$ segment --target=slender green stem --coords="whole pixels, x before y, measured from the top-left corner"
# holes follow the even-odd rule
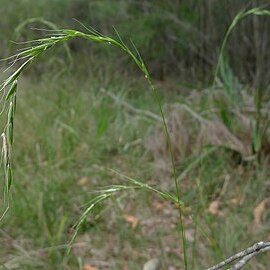
[[[164,114],[161,103],[160,97],[156,89],[149,76],[147,77],[146,77],[151,88],[154,93],[156,100],[158,104],[161,116],[162,116],[163,124],[165,131],[171,161],[173,170],[173,177],[175,186],[177,201],[177,206],[179,214],[179,222],[180,228],[179,232],[181,241],[182,239],[182,244],[184,259],[184,269],[186,270],[188,269],[187,252],[187,248],[185,234],[185,229],[183,220],[183,216],[181,204],[181,200],[180,193],[179,184],[177,178],[175,161],[172,149],[172,145],[169,132],[168,126],[166,122]]]

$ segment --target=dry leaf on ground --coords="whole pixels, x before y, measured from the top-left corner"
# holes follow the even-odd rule
[[[220,200],[218,199],[213,201],[212,201],[209,206],[208,211],[210,213],[215,216],[224,217],[224,213],[220,210]]]
[[[164,203],[162,203],[159,201],[155,200],[152,204],[153,208],[158,211],[158,210],[162,210],[164,207]]]
[[[88,178],[86,177],[82,177],[82,178],[78,180],[77,184],[81,187],[85,187],[86,186],[88,182]]]
[[[127,214],[123,214],[123,217],[126,222],[130,224],[133,229],[136,228],[139,222],[139,219],[134,216]]]
[[[97,270],[99,269],[88,264],[86,264],[83,266],[83,270]]]
[[[253,213],[254,219],[254,223],[253,221],[254,227],[255,229],[259,227],[261,225],[262,221],[262,216],[265,211],[267,208],[269,202],[269,198],[266,198],[263,200],[254,208]]]

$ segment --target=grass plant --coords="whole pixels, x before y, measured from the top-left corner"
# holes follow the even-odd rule
[[[7,123],[7,127],[3,133],[3,141],[6,187],[6,194],[8,195],[12,180],[11,158],[10,156],[13,140],[13,121],[15,113],[16,96],[17,80],[24,68],[50,48],[60,43],[66,42],[71,39],[80,37],[94,42],[103,43],[116,46],[129,55],[143,73],[150,86],[152,91],[153,91],[158,104],[163,121],[173,168],[173,176],[175,184],[176,195],[179,212],[180,222],[180,236],[182,240],[182,244],[184,253],[185,269],[187,269],[187,262],[186,247],[182,214],[180,196],[175,167],[173,153],[172,153],[170,137],[158,93],[151,80],[150,75],[140,55],[133,43],[132,44],[135,50],[134,53],[128,48],[117,33],[119,41],[106,36],[92,29],[87,29],[91,34],[85,34],[85,33],[73,30],[58,30],[52,37],[35,40],[33,46],[24,50],[11,58],[11,59],[20,60],[27,59],[1,86],[1,90],[5,90],[8,86],[10,88],[7,95],[6,100],[13,98],[13,101],[10,102],[10,106]],[[85,218],[86,214],[98,203],[112,196],[111,195],[104,194],[97,197],[97,199],[92,202],[78,223],[79,226]],[[170,195],[169,197],[167,193],[158,190],[158,193],[167,198],[174,198]],[[140,187],[146,189],[147,186],[141,183]],[[8,135],[8,144],[5,140],[6,132]],[[150,189],[157,192],[156,188]],[[8,205],[4,213],[5,214],[8,209]],[[133,180],[133,185],[135,180]]]

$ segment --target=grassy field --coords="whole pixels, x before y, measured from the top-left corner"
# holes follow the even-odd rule
[[[15,177],[10,211],[2,222],[0,233],[0,261],[2,269],[86,269],[90,266],[100,269],[141,269],[144,262],[153,257],[161,258],[164,269],[183,269],[183,254],[177,230],[178,224],[178,211],[174,205],[152,194],[139,191],[128,191],[118,194],[111,200],[98,206],[82,225],[70,256],[65,255],[68,244],[74,232],[73,226],[79,218],[95,191],[102,187],[127,181],[109,169],[114,169],[123,174],[169,191],[174,190],[162,127],[159,121],[145,115],[146,111],[158,115],[158,110],[150,90],[143,79],[115,73],[110,77],[105,70],[98,73],[89,71],[88,78],[83,80],[79,74],[65,74],[57,78],[49,73],[34,80],[26,74],[20,81],[15,129],[14,157]],[[168,83],[157,83],[173,139],[173,147],[177,160],[177,174],[179,178],[181,199],[186,205],[183,209],[186,232],[189,269],[204,269],[254,242],[268,239],[269,214],[265,206],[254,220],[254,209],[269,196],[267,189],[269,174],[267,161],[243,161],[240,154],[208,140],[200,147],[198,136],[201,123],[175,107],[185,104],[207,120],[213,117],[202,113],[216,107],[207,97],[207,90],[197,91],[185,88],[172,80]],[[263,255],[252,261],[246,269],[266,269],[267,256]],[[238,125],[232,121],[235,130]],[[171,95],[165,95],[169,89]]]
[[[207,88],[187,86],[172,76],[163,76],[153,81],[135,46],[130,50],[120,37],[113,39],[92,30],[85,33],[72,30],[61,30],[49,33],[53,36],[37,40],[29,47],[19,52],[15,59],[26,59],[21,67],[24,72],[20,76],[20,68],[12,74],[0,88],[3,94],[1,101],[10,104],[2,112],[1,124],[4,128],[2,158],[4,170],[2,177],[5,181],[2,193],[8,194],[13,169],[14,181],[11,186],[10,209],[1,221],[0,236],[0,269],[113,269],[130,270],[141,269],[143,264],[151,258],[160,258],[163,269],[205,269],[258,241],[269,241],[269,156],[270,152],[269,127],[269,91],[262,86],[257,88],[245,85],[238,80],[224,55],[224,50],[230,34],[237,23],[248,15],[269,16],[269,12],[259,7],[237,14],[225,36],[218,57],[212,85]],[[98,50],[88,53],[72,51],[65,42],[79,37],[91,42],[103,44],[104,53]],[[262,255],[253,260],[245,269],[266,269],[269,255]],[[116,64],[109,61],[111,47],[117,47],[123,55]],[[96,205],[94,198],[104,198],[104,194],[108,200]],[[51,47],[58,47],[54,54],[43,55]],[[5,197],[1,197],[1,205],[4,210]],[[6,112],[8,117],[6,124],[3,116]],[[61,49],[59,43],[63,43],[67,46]],[[32,65],[41,56],[40,63]],[[71,253],[66,254],[71,244]],[[63,54],[69,57],[61,59]]]

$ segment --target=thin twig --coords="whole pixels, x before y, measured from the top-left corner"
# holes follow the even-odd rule
[[[217,270],[223,268],[224,266],[229,264],[237,260],[240,260],[237,262],[230,268],[227,270],[236,270],[240,269],[252,258],[258,254],[261,253],[265,252],[270,250],[270,242],[265,242],[261,241],[261,242],[256,243],[250,247],[226,259],[218,264],[207,269],[208,270]]]

